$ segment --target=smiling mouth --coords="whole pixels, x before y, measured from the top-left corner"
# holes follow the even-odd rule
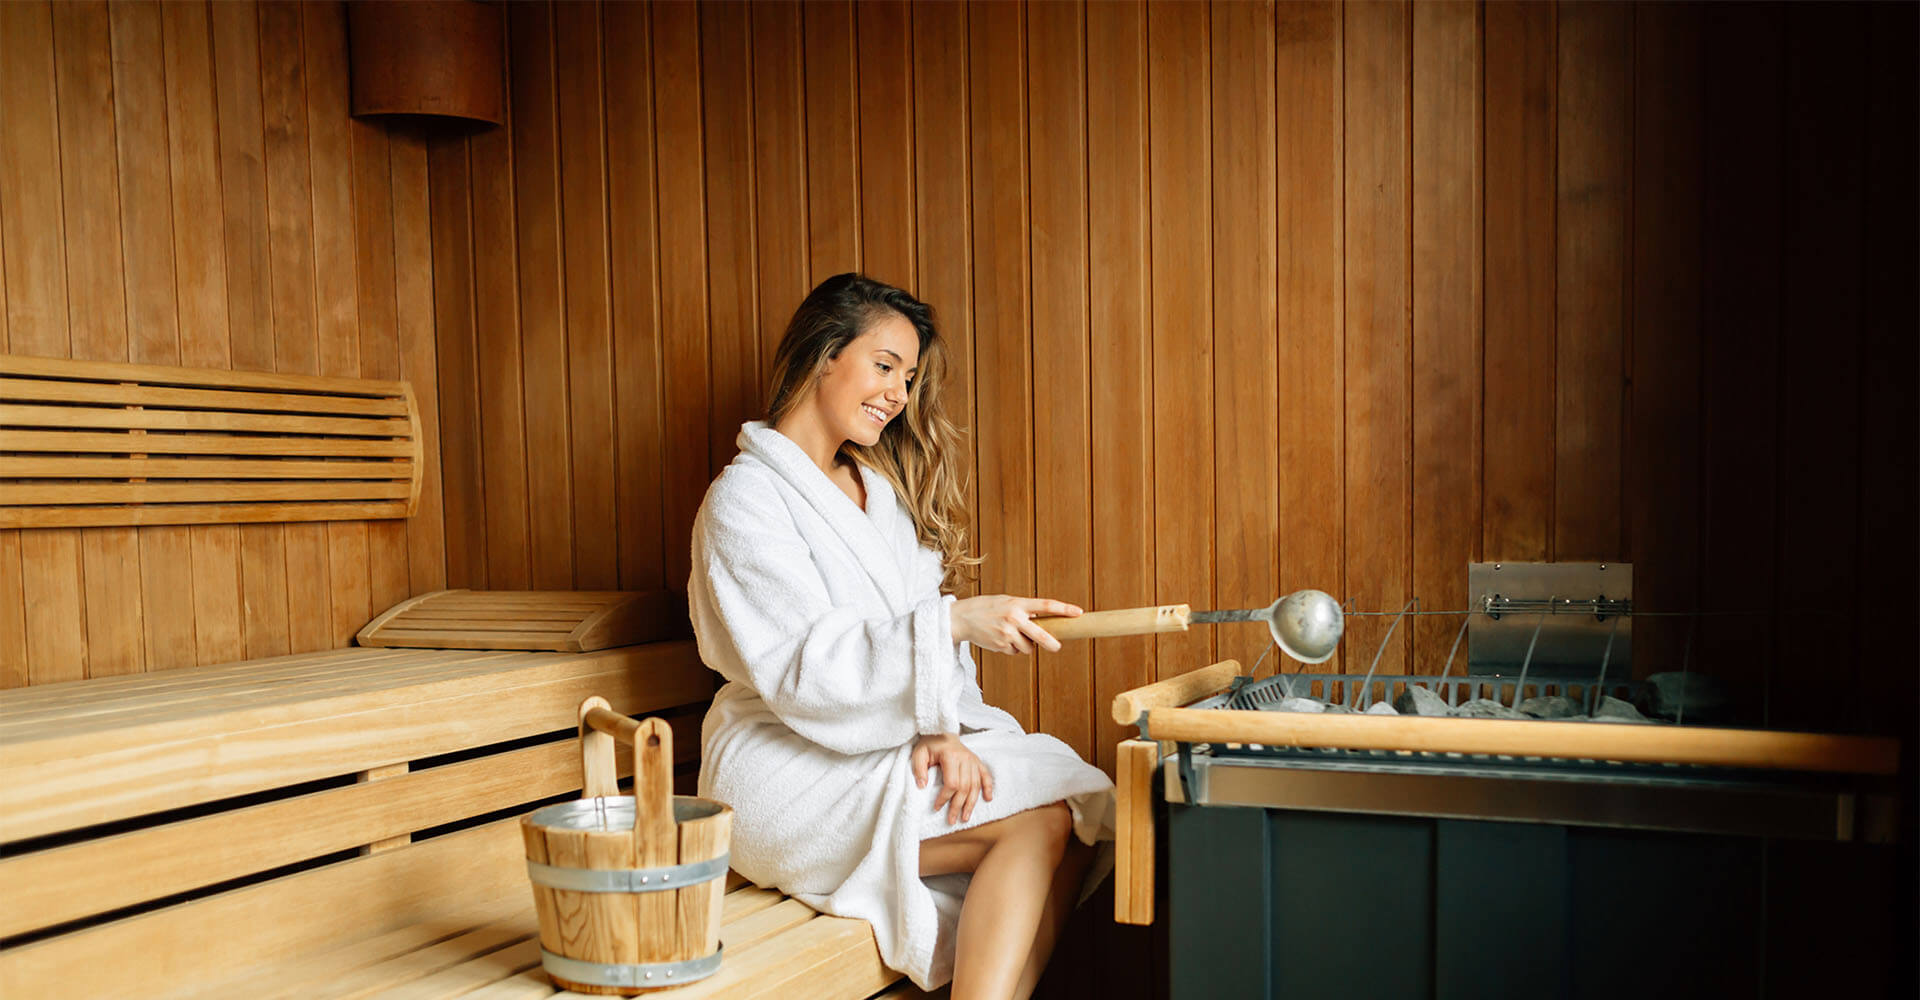
[[[886,412],[868,404],[861,404],[862,408],[867,414],[872,419],[877,423],[883,425],[888,421],[889,417]]]

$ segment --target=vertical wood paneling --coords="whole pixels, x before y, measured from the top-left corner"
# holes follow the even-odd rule
[[[1625,5],[1573,2],[1559,4],[1557,105],[1556,290],[1553,559],[1615,561],[1623,556],[1622,435],[1624,422],[1625,332],[1632,315],[1628,294],[1628,207],[1631,196],[1632,106],[1632,8]]]
[[[614,478],[614,422],[605,157],[602,112],[599,102],[561,100],[557,102],[563,230],[569,421],[569,438],[572,449],[574,573],[571,586],[599,590],[618,588]],[[602,86],[599,9],[589,4],[560,4],[555,7],[556,86],[561,94],[598,94]]]
[[[1701,156],[1702,42],[1698,7],[1661,5],[1635,10],[1631,246],[1633,311],[1628,353],[1631,390],[1625,445],[1624,491],[1630,497],[1659,496],[1661,503],[1627,505],[1627,551],[1635,568],[1635,602],[1657,611],[1699,607],[1701,416]],[[1694,622],[1651,617],[1635,624],[1634,660],[1656,670],[1680,667],[1698,638]]]
[[[664,493],[664,563],[668,585],[682,589],[689,571],[691,526],[707,485],[711,404],[707,352],[709,325],[705,291],[708,266],[704,230],[706,197],[702,161],[702,106],[698,15],[694,7],[661,5],[651,9],[656,166],[659,246],[672,249],[660,255],[660,316],[663,404],[665,444],[661,469]]]
[[[110,5],[114,84],[114,116],[130,361],[149,364],[180,364],[172,207],[165,27],[159,3],[137,2]],[[157,526],[138,529],[138,582],[132,587],[142,611],[141,660],[145,668],[160,668],[192,662],[190,530],[183,526]],[[127,601],[126,591],[108,599]]]
[[[1038,595],[1089,606],[1092,598],[1091,524],[1094,516],[1090,475],[1090,352],[1085,108],[1087,73],[1082,9],[1072,4],[1041,4],[1027,7],[1031,215],[1029,231],[1032,272],[1032,375],[1036,393],[1044,385],[1049,403],[1033,410],[1034,588]],[[1037,707],[1034,724],[1075,748],[1085,759],[1093,759],[1093,648],[1088,642],[1066,643],[1058,654],[1036,653]]]
[[[857,104],[857,73],[854,10],[851,0],[810,0],[802,6],[803,50],[810,271],[814,281],[860,267],[859,146]]]
[[[264,126],[269,285],[274,370],[302,374],[319,374],[313,203],[305,111],[304,50],[299,8],[289,3],[262,2],[258,7],[261,112]],[[246,623],[248,657],[333,648],[336,644],[327,525],[313,523],[292,525],[245,525],[240,528],[243,590],[249,605],[261,612]],[[268,611],[284,607],[284,616]]]
[[[523,346],[527,471],[531,525],[532,585],[540,589],[566,589],[573,583],[572,491],[568,421],[566,318],[564,308],[555,77],[551,7],[545,4],[514,5],[509,11],[510,58],[517,69],[511,76],[511,91],[521,333]]]
[[[1345,179],[1346,342],[1345,519],[1347,543],[1344,595],[1353,597],[1359,609],[1397,610],[1411,595],[1411,337],[1409,83],[1410,7],[1393,2],[1349,6],[1344,27],[1346,108]],[[1387,617],[1351,620],[1344,639],[1348,672],[1365,672],[1392,625]],[[1406,672],[1410,629],[1401,628],[1380,654],[1378,670],[1390,674]]]
[[[969,38],[995,40],[993,45],[969,45],[974,281],[974,360],[977,425],[979,527],[982,593],[1034,594],[1034,520],[1029,292],[1026,85],[1026,27],[1018,5],[972,5],[968,10]],[[980,682],[987,702],[1002,707],[1029,729],[1035,720],[1035,671],[1031,657],[985,655]]]
[[[1341,199],[1330,193],[1342,190],[1344,166],[1343,9],[1331,3],[1284,3],[1276,8],[1276,110],[1278,243],[1276,385],[1278,418],[1275,450],[1278,473],[1278,595],[1305,588],[1322,589],[1344,600],[1344,534],[1331,528],[1342,522],[1344,506],[1344,236]],[[1300,670],[1304,666],[1275,652],[1270,670]],[[1319,670],[1337,670],[1345,653],[1341,651]]]
[[[1152,359],[1146,134],[1148,113],[1145,3],[1089,5],[1086,16],[1089,281],[1092,340],[1090,359],[1092,447],[1090,479],[1094,503],[1091,549],[1093,577],[1090,609],[1148,606],[1154,602],[1153,429],[1151,408],[1141,405],[1152,393]],[[1119,693],[1152,682],[1155,640],[1142,636],[1098,640],[1094,643],[1096,672],[1094,705],[1097,763],[1111,771],[1122,729],[1105,709]]]
[[[305,106],[294,111],[305,116],[312,199],[316,351],[318,372],[327,375],[358,376],[361,370],[354,221],[352,142],[348,105],[347,53],[344,20],[316,4],[297,5],[306,88]],[[347,645],[375,611],[371,589],[369,527],[365,522],[339,522],[326,525],[331,645]]]
[[[1482,503],[1482,557],[1489,561],[1537,561],[1549,558],[1554,490],[1554,394],[1555,252],[1555,121],[1556,83],[1555,6],[1547,4],[1494,3],[1483,6],[1485,51],[1503,56],[1489,59],[1485,71],[1485,191],[1500,194],[1485,201],[1485,287],[1484,384]]]
[[[1273,601],[1278,583],[1278,527],[1277,409],[1272,405],[1277,393],[1277,187],[1275,22],[1272,4],[1256,2],[1213,5],[1211,26],[1212,186],[1213,305],[1215,357],[1211,386],[1216,517],[1213,530],[1215,607],[1261,607]],[[1273,642],[1263,622],[1215,626],[1215,659],[1237,658],[1249,671]]]
[[[168,132],[168,162],[172,185],[172,239],[179,364],[224,368],[231,364],[219,144],[208,12],[204,4],[162,4]],[[173,529],[186,535],[148,534],[149,556],[175,570],[164,578],[148,577],[145,589],[150,667],[184,666],[203,661],[196,620],[204,607],[212,614],[221,595],[200,596],[208,540],[232,533],[230,528],[197,527]]]
[[[49,6],[35,3],[0,7],[0,36],[10,48],[0,68],[0,83],[8,97],[0,116],[0,140],[10,152],[0,172],[0,225],[8,251],[5,258],[10,349],[23,354],[71,357],[61,163],[53,23]],[[20,586],[23,593],[26,655],[23,669],[32,684],[86,677],[86,632],[79,530],[24,531],[20,536]]]
[[[611,244],[611,303],[614,331],[619,570],[622,587],[654,590],[665,585],[662,512],[663,402],[660,367],[662,335],[657,263],[659,230],[656,223],[651,41],[647,10],[639,4],[616,4],[604,9],[605,49],[621,54],[629,69],[608,78],[606,100],[610,226],[620,237]],[[510,329],[499,330],[496,375],[482,384],[490,399],[503,391],[484,387],[517,378],[520,345]],[[489,526],[490,544],[524,544],[524,504],[502,525],[519,533]],[[495,166],[479,157],[481,140],[475,139],[476,215],[484,201],[484,179]],[[512,429],[496,430],[508,414],[489,422],[486,440],[491,443]],[[517,466],[524,461],[519,451],[507,452]],[[497,488],[490,472],[489,493]]]
[[[1473,3],[1423,3],[1413,6],[1412,53],[1412,401],[1413,429],[1411,590],[1430,610],[1466,607],[1466,565],[1479,557],[1482,536],[1480,455],[1482,286],[1480,120],[1482,59],[1478,10]],[[1461,623],[1449,617],[1427,617],[1410,621],[1414,641],[1411,672],[1436,673],[1443,669]]]
[[[497,249],[473,255],[473,303],[476,345],[479,434],[484,493],[486,585],[497,590],[530,588],[530,529],[526,475],[521,343],[519,335],[511,155],[509,138],[505,130],[494,130],[472,138],[469,144],[472,180],[469,202],[475,247]],[[641,507],[641,500],[623,488],[621,539],[623,557],[633,533],[627,527],[628,511]],[[645,408],[622,405],[623,426],[644,426]],[[646,245],[644,232],[633,240],[616,243],[613,259],[617,268],[622,258],[620,247],[635,242]],[[616,354],[616,379],[627,370],[624,355]],[[616,295],[613,302],[615,323],[621,323],[621,299]],[[637,323],[633,326],[651,329],[651,323]]]
[[[30,682],[27,666],[27,642],[19,530],[0,531],[0,690],[24,686]],[[0,218],[0,349],[8,349],[5,232],[4,218]],[[0,139],[6,135],[4,112],[0,110]]]
[[[133,3],[7,4],[0,33],[0,250],[0,293],[8,351],[88,359],[359,375],[363,372],[355,239],[361,221],[347,136],[345,31],[341,9],[334,5]],[[374,563],[365,523],[111,528],[8,534],[0,552],[0,685],[173,667],[288,651],[296,636],[311,649],[341,645],[370,614]],[[396,600],[408,591],[405,524],[385,522],[400,532],[400,583],[385,590]],[[414,322],[431,358],[431,305]],[[428,244],[420,239],[413,274],[428,275]],[[389,302],[394,276],[391,239],[384,247]],[[424,197],[424,162],[409,180]],[[401,375],[397,351],[386,376]]]
[[[1211,395],[1215,362],[1212,313],[1209,95],[1210,64],[1208,7],[1197,4],[1154,2],[1148,4],[1149,189],[1152,338],[1156,603],[1189,603],[1195,608],[1217,607],[1213,596],[1214,478],[1211,463],[1196,458],[1213,454]],[[1156,637],[1157,665],[1162,675],[1191,669],[1186,664],[1211,662],[1214,629],[1199,629]]]
[[[868,0],[856,6],[858,143],[859,211],[862,271],[881,280],[910,290],[915,277],[915,251],[913,177],[913,86],[915,49],[910,38],[910,12],[908,0]],[[1077,12],[1069,3],[1057,14],[1068,16]],[[1076,54],[1061,52],[1061,59],[1077,60]]]
[[[750,9],[741,4],[704,6],[701,11],[703,125],[707,202],[706,231],[708,254],[709,349],[712,399],[707,466],[714,475],[737,453],[735,443],[741,423],[756,416],[763,407],[756,265],[753,116],[741,110],[751,107],[753,97]]]
[[[385,523],[406,525],[407,583],[414,594],[443,589],[446,585],[440,442],[431,266],[396,266],[395,299],[401,373],[414,387],[422,427],[424,472],[418,508],[410,519]],[[431,244],[427,152],[421,135],[395,132],[390,155],[393,201],[394,249],[396,261],[430,262]]]
[[[482,448],[482,400],[474,310],[473,233],[470,216],[471,180],[468,168],[468,145],[464,139],[437,139],[429,142],[430,204],[433,243],[436,249],[434,271],[435,317],[442,438],[442,469],[448,537],[447,569],[450,587],[477,589],[487,588],[487,499]]]
[[[916,295],[935,308],[935,321],[943,339],[949,379],[944,399],[949,419],[965,431],[974,428],[972,296],[970,86],[967,11],[959,4],[914,5],[912,9],[913,47],[916,54],[913,78],[916,261]],[[980,517],[977,499],[977,439],[969,436],[956,460],[961,463],[966,481],[970,544],[975,555],[981,552]],[[978,592],[978,578],[964,579],[957,593],[968,597]],[[762,219],[767,220],[772,204],[763,198]],[[769,333],[777,338],[780,330],[770,325]]]
[[[810,288],[807,200],[807,170],[800,6],[775,0],[755,0],[751,5],[753,180],[755,199],[755,251],[760,375],[752,398],[756,415],[764,408],[772,374],[772,360],[788,318]],[[914,27],[918,33],[924,12],[914,11]],[[905,103],[919,114],[923,106],[911,99]],[[962,114],[964,105],[956,103],[951,111]]]
[[[1703,262],[1702,287],[1702,608],[1719,612],[1762,611],[1776,588],[1776,397],[1782,332],[1779,293],[1755,293],[1782,287],[1784,172],[1780,157],[1784,136],[1784,15],[1781,7],[1711,5],[1706,9],[1703,114],[1704,172],[1715,181],[1704,190],[1703,224],[1716,251]],[[1772,652],[1772,618],[1704,618],[1697,641],[1701,667],[1733,682],[1756,685],[1764,713],[1776,659]]]
[[[53,20],[60,125],[63,198],[68,249],[68,312],[74,356],[127,361],[129,354],[114,126],[112,55],[109,15],[105,2],[54,5]],[[131,528],[97,528],[78,531],[88,676],[100,676],[138,672],[143,669],[144,649],[137,531]]]
[[[355,259],[361,376],[392,379],[403,378],[396,300],[396,259],[390,143],[387,130],[372,122],[356,120],[349,124],[355,212]],[[412,594],[409,565],[408,532],[405,522],[388,520],[369,523],[368,562],[370,606],[383,609]]]

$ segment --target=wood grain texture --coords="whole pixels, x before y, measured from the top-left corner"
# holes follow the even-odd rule
[[[510,76],[519,296],[525,408],[527,479],[531,525],[531,581],[535,587],[562,589],[572,586],[574,549],[571,517],[574,482],[570,473],[567,330],[563,296],[564,262],[562,255],[552,8],[548,5],[525,5],[510,9],[508,37],[515,71]]]
[[[998,44],[968,47],[972,188],[971,192],[975,310],[973,315],[976,431],[980,459],[978,472],[979,546],[986,560],[979,575],[982,594],[1034,595],[1033,388],[1031,376],[1029,218],[1026,27],[1018,6],[988,5],[968,8],[969,37],[993,37]],[[987,654],[983,656],[981,685],[986,701],[1009,712],[1031,730],[1036,717],[1036,673],[1031,658]]]
[[[834,274],[860,269],[859,148],[857,101],[857,46],[854,4],[849,0],[820,0],[800,8],[803,34],[809,264],[814,283]]]
[[[1411,590],[1435,610],[1466,607],[1466,565],[1479,559],[1483,535],[1481,523],[1482,305],[1483,286],[1481,120],[1483,58],[1478,8],[1472,3],[1423,3],[1412,7],[1412,400],[1413,426]],[[1459,626],[1452,618],[1434,617],[1413,620],[1411,672],[1437,673],[1444,668]]]
[[[702,7],[700,22],[705,183],[709,195],[705,230],[709,259],[707,290],[711,387],[708,476],[716,475],[733,457],[741,424],[763,414],[766,381],[762,376],[761,343],[756,264],[753,118],[738,111],[753,102],[751,10],[743,4]]]
[[[614,376],[619,578],[622,586],[648,588],[665,586],[662,464],[664,441],[660,298],[649,12],[637,5],[613,5],[603,11],[604,48],[631,62],[633,70],[608,77],[606,94],[609,225],[618,236],[610,245],[611,304],[614,329]],[[500,382],[517,377],[517,343],[513,355],[497,361]],[[498,168],[475,157],[476,198],[482,176]],[[524,545],[516,535],[489,525],[490,537]],[[482,253],[496,267],[512,268],[515,262]],[[513,528],[524,515],[523,510],[502,527]],[[490,494],[504,487],[489,479]],[[489,426],[487,441],[501,434]],[[516,481],[507,480],[504,489],[516,489]],[[503,581],[495,586],[521,586]]]
[[[1277,438],[1279,546],[1277,592],[1286,593],[1303,588],[1322,589],[1345,599],[1349,594],[1344,576],[1345,533],[1330,527],[1344,517],[1344,366],[1345,324],[1343,203],[1330,193],[1341,188],[1344,171],[1344,26],[1342,9],[1334,4],[1285,4],[1276,7],[1276,85],[1280,94],[1297,96],[1276,101],[1278,263],[1277,286]],[[1273,654],[1277,662],[1261,671],[1300,670],[1300,664]],[[1332,663],[1344,663],[1344,649]]]
[[[1214,452],[1211,396],[1215,364],[1211,255],[1210,62],[1208,8],[1190,4],[1149,4],[1147,9],[1148,75],[1148,125],[1153,419],[1155,551],[1155,603],[1188,603],[1201,608],[1218,607],[1213,595],[1215,470],[1205,458]],[[1210,629],[1156,636],[1157,667],[1163,674],[1181,664],[1212,660],[1213,638]]]
[[[858,191],[861,261],[862,272],[890,284],[911,289],[916,273],[916,250],[913,154],[913,78],[917,53],[910,36],[911,5],[907,0],[876,0],[857,4],[854,17],[859,57],[856,84]],[[1062,5],[1059,16],[1074,19],[1078,12],[1073,5]],[[1078,56],[1062,51],[1063,61],[1076,61]]]
[[[465,139],[435,138],[428,143],[432,238],[437,250],[433,274],[442,448],[442,469],[448,537],[447,572],[450,585],[484,588],[488,585],[487,523],[482,414],[489,401],[482,398],[476,315],[471,177],[468,166],[469,146]]]
[[[618,548],[609,542],[616,536],[614,439],[616,416],[613,404],[613,339],[608,261],[607,182],[603,113],[598,104],[560,99],[557,103],[567,364],[568,434],[571,447],[573,574],[569,587],[606,588],[618,586]],[[599,11],[586,3],[555,5],[555,85],[557,94],[599,93],[604,72]]]
[[[1211,384],[1214,481],[1224,486],[1214,497],[1213,608],[1263,607],[1278,598],[1279,518],[1278,413],[1273,403],[1278,394],[1278,291],[1275,9],[1268,3],[1213,5],[1210,24],[1212,133],[1207,140],[1217,152],[1212,161],[1211,239],[1213,259],[1214,365]],[[1222,624],[1213,629],[1214,656],[1254,663],[1273,643],[1263,623]]]
[[[1485,190],[1502,194],[1486,201],[1484,282],[1487,288],[1500,290],[1485,301],[1484,368],[1482,557],[1489,560],[1536,561],[1550,557],[1554,488],[1554,343],[1548,332],[1555,323],[1555,194],[1556,8],[1547,4],[1499,4],[1484,7],[1485,51],[1490,54],[1485,70]]]
[[[1611,4],[1569,3],[1558,4],[1556,270],[1553,556],[1556,560],[1618,560],[1624,551],[1622,479],[1626,326],[1633,314],[1627,290],[1628,206],[1631,196],[1632,9]]]
[[[1405,4],[1379,3],[1347,8],[1343,35],[1346,96],[1345,211],[1346,278],[1345,593],[1362,609],[1397,610],[1413,595],[1410,574],[1412,423],[1411,376],[1410,171],[1408,82],[1411,11]],[[1388,643],[1389,618],[1350,620],[1343,642],[1347,671],[1365,673],[1379,649],[1378,668],[1385,673],[1405,673],[1410,630],[1394,631]]]
[[[1086,65],[1082,12],[1072,5],[1041,5],[1027,7],[1028,128],[1030,132],[1032,306],[1034,586],[1037,595],[1091,607],[1093,592],[1091,529],[1094,516],[1091,477],[1091,333],[1088,304],[1088,196],[1086,172]],[[1090,643],[1070,643],[1058,653],[1035,652],[1037,727],[1071,745],[1084,759],[1094,760],[1094,649]]]
[[[663,6],[651,8],[655,130],[653,134],[659,245],[672,251],[661,256],[659,278],[663,433],[665,437],[659,469],[664,491],[663,561],[667,586],[682,587],[689,574],[691,526],[707,485],[711,396],[707,342],[710,328],[706,294],[707,255],[704,228],[706,194],[699,139],[702,119],[697,13],[692,9]]]
[[[1148,123],[1146,8],[1144,3],[1092,5],[1086,13],[1088,204],[1112,207],[1088,213],[1089,360],[1091,449],[1089,477],[1093,505],[1090,550],[1093,572],[1090,609],[1150,605],[1154,599],[1153,429],[1151,408],[1139,404],[1152,395],[1152,347],[1149,299],[1149,234],[1146,138]],[[1095,709],[1121,692],[1149,683],[1154,674],[1155,640],[1148,635],[1095,641]],[[1122,727],[1096,710],[1094,759],[1104,768],[1115,768],[1115,748]]]
[[[978,442],[975,424],[971,159],[971,94],[967,12],[961,5],[916,5],[912,8],[913,46],[916,54],[913,76],[915,226],[917,271],[914,290],[919,298],[933,306],[950,377],[945,398],[949,419],[969,433],[957,458],[965,481],[970,553],[980,554],[982,514],[978,501]],[[956,594],[970,597],[978,592],[978,575],[960,580]]]

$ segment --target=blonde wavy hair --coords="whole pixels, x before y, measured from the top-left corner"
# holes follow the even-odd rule
[[[888,423],[873,447],[844,442],[839,453],[884,476],[902,500],[913,521],[918,541],[940,553],[944,574],[941,590],[951,594],[982,560],[968,553],[964,480],[959,470],[963,434],[947,417],[943,398],[949,377],[944,344],[935,327],[931,308],[905,291],[852,271],[823,280],[807,295],[790,320],[775,355],[767,422],[776,425],[806,398],[829,362],[873,323],[895,313],[914,325],[919,341],[918,370],[901,417]]]

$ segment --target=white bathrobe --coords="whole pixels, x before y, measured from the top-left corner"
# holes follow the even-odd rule
[[[705,719],[699,793],[733,807],[732,867],[757,884],[783,891],[824,912],[871,921],[883,960],[928,990],[951,979],[954,932],[967,877],[919,878],[919,842],[1064,799],[1073,813],[1075,833],[1086,844],[1112,837],[1112,782],[1053,736],[1024,734],[1012,716],[983,702],[966,644],[953,641],[939,555],[917,541],[910,516],[884,478],[860,468],[868,499],[864,512],[787,437],[755,421],[738,436],[741,452],[710,487],[694,525],[689,605],[701,657],[727,679]],[[976,805],[970,821],[950,825],[935,808],[939,769],[918,789],[909,759],[917,735],[956,732],[994,775],[995,796]]]

